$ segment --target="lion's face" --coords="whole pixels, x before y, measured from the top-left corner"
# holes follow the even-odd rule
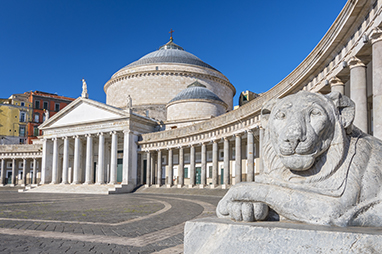
[[[268,126],[269,130],[270,140],[277,156],[279,157],[283,165],[287,168],[294,171],[306,171],[312,167],[317,157],[326,151],[329,147],[333,138],[336,118],[333,111],[334,105],[328,100],[324,96],[312,93],[299,93],[284,98],[277,101],[269,115]]]

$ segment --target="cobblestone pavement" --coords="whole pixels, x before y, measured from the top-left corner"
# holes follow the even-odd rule
[[[13,190],[0,188],[0,253],[154,253],[183,253],[183,232],[185,222],[191,219],[215,215],[215,208],[221,196],[209,196],[135,193],[115,195],[84,195],[62,194],[32,194],[18,193]]]

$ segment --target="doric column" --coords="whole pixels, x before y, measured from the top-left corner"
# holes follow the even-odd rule
[[[26,184],[26,160],[27,159],[23,158],[23,171],[22,182],[22,186],[25,186]]]
[[[36,168],[36,158],[33,158],[33,171],[32,184],[36,184],[37,175]]]
[[[146,183],[145,187],[149,187],[151,184],[151,155],[150,151],[147,151],[146,156],[147,154],[146,159]]]
[[[339,78],[335,77],[331,79],[330,79],[329,83],[330,83],[331,90],[332,92],[335,91],[340,92],[338,93],[344,94],[345,88],[344,84]]]
[[[132,158],[131,157],[132,147],[131,143],[133,138],[132,135],[133,135],[131,131],[130,130],[126,130],[122,133],[124,133],[123,160],[123,172],[122,177],[123,175],[122,183],[124,184],[128,184],[130,180],[131,183],[131,177],[128,176],[131,175],[132,166],[131,163]]]
[[[91,134],[87,134],[86,136],[87,140],[86,147],[86,157],[85,176],[85,183],[83,184],[92,184],[93,182],[94,177],[93,176],[94,172],[93,167],[94,162],[93,151],[93,138]]]
[[[237,184],[242,181],[242,167],[241,148],[241,134],[235,134],[235,184]]]
[[[207,168],[207,148],[205,143],[202,143],[201,148],[201,181],[200,188],[204,188],[205,187],[207,183],[206,181],[207,177],[206,178]]]
[[[157,152],[157,166],[158,164],[157,171],[157,187],[160,187],[162,184],[162,152],[163,151],[159,150]]]
[[[179,179],[177,187],[179,188],[183,187],[184,183],[184,152],[183,147],[179,147],[179,160],[178,171],[178,175]]]
[[[74,142],[74,153],[73,172],[73,179],[72,184],[79,184],[80,182],[79,173],[80,175],[80,160],[81,162],[80,154],[81,144],[80,137],[78,136],[74,136],[75,141]]]
[[[13,157],[12,162],[12,175],[11,182],[11,186],[15,186],[16,182],[16,167],[15,163],[16,165],[16,161]]]
[[[54,138],[52,139],[53,143],[53,150],[52,167],[52,179],[51,184],[57,184],[58,182],[58,139],[56,138]]]
[[[98,164],[97,179],[96,183],[99,184],[104,184],[105,182],[105,137],[103,133],[98,133],[99,140],[98,155]]]
[[[191,143],[190,150],[190,175],[189,188],[191,188],[195,186],[195,180],[196,176],[195,167],[195,146],[192,144]]]
[[[111,150],[111,158],[110,175],[110,184],[117,184],[117,159],[118,141],[118,137],[116,131],[112,131],[114,132],[111,132],[112,137]]]
[[[42,139],[43,145],[42,154],[41,171],[41,175],[40,184],[45,184],[46,182],[46,174],[48,158],[47,159],[48,153],[47,148],[47,139],[43,138],[45,139]]]
[[[368,130],[367,109],[367,81],[366,66],[359,58],[354,57],[349,60],[348,64],[350,69],[350,94],[351,98],[355,103],[356,107],[355,108],[355,114],[354,125],[367,134]]]
[[[4,186],[5,184],[5,173],[6,175],[5,171],[5,167],[4,169],[5,163],[5,159],[1,159],[1,175],[0,182],[0,186]]]
[[[150,172],[150,185],[155,185],[155,158],[154,160],[155,155],[154,153],[150,153],[151,157],[150,155],[150,170],[149,168]]]
[[[263,167],[264,167],[262,155],[263,155],[263,146],[264,130],[265,132],[264,128],[261,127],[263,126],[259,126],[259,158],[258,162],[259,162],[257,166],[258,172],[260,174],[264,171]]]
[[[254,180],[254,139],[253,130],[248,130],[247,135],[247,182],[253,182]]]
[[[63,151],[63,163],[62,180],[62,184],[68,184],[68,177],[69,159],[69,139],[66,137],[64,137],[63,140],[64,140]]]
[[[167,183],[167,187],[171,187],[173,184],[173,151],[170,147],[168,151],[168,170]]]
[[[224,137],[224,186],[223,184],[222,188],[228,188],[230,176],[230,148],[229,150],[230,142],[230,137]]]
[[[381,115],[382,109],[382,29],[376,28],[370,35],[372,46],[372,83],[373,89],[372,87],[373,95],[373,134],[377,139],[382,139],[382,119]]]
[[[218,142],[217,140],[213,140],[212,149],[212,158],[213,162],[212,171],[212,185],[211,187],[213,188],[218,186]]]

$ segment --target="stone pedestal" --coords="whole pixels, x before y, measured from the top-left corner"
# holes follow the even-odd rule
[[[205,218],[186,222],[185,228],[184,254],[199,253],[277,253],[382,253],[382,232],[380,228],[367,228],[357,227],[345,228],[318,226],[296,223],[272,222],[241,223],[215,218]]]

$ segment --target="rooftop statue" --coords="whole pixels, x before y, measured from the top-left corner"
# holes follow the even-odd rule
[[[262,146],[263,171],[255,177],[255,182],[245,182],[232,186],[217,206],[217,215],[221,218],[229,218],[240,221],[287,220],[319,225],[354,226],[382,226],[382,141],[362,132],[352,124],[355,114],[355,104],[349,98],[337,92],[326,95],[301,91],[285,98],[271,100],[263,106],[261,114],[264,131]]]

